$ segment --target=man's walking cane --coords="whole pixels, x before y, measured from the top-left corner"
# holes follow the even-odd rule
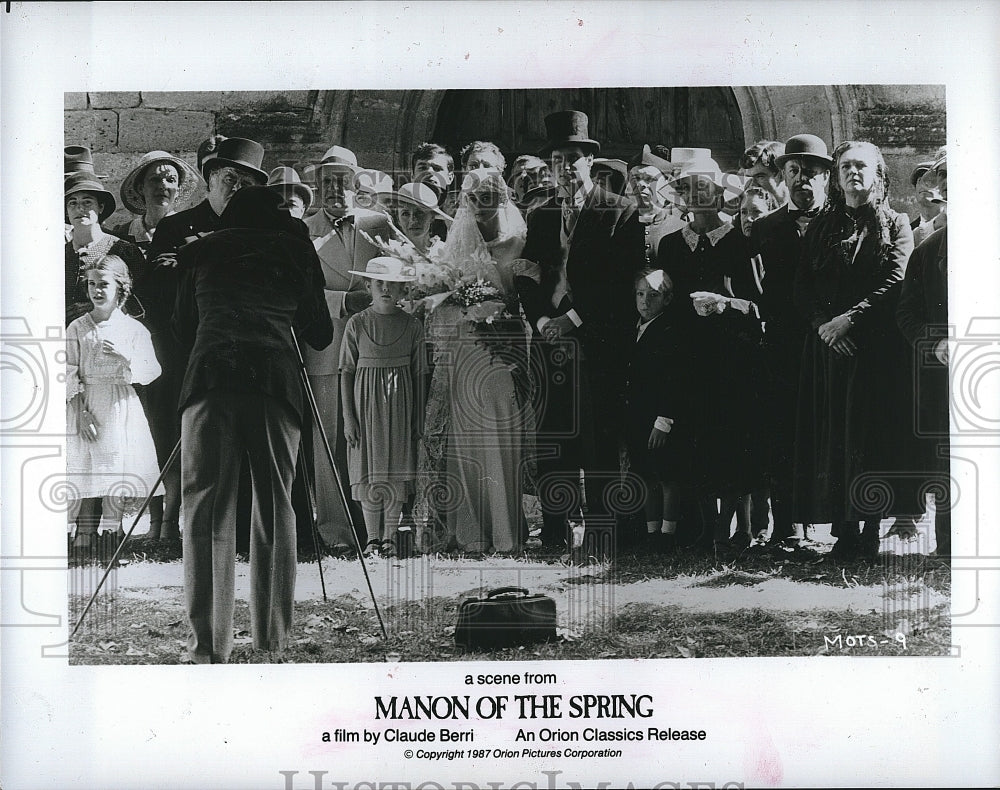
[[[293,329],[291,333],[300,366],[300,374],[327,457],[335,478],[336,485],[357,549],[364,575],[381,631],[384,640],[388,640],[387,632],[375,597],[360,541],[358,536],[340,475],[329,440],[323,425],[318,405],[309,380],[301,350]]]
[[[91,608],[104,583],[112,570],[116,567],[116,563],[126,544],[137,525],[139,520],[144,514],[156,492],[180,451],[181,441],[179,438],[161,470],[159,475],[136,514],[128,531],[117,548],[108,564],[102,577],[70,635],[71,640],[75,635]]]

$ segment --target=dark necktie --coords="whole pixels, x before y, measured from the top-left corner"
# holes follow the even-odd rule
[[[815,207],[809,210],[793,209],[789,209],[788,213],[789,217],[795,220],[802,218],[812,219],[819,213],[819,207]]]

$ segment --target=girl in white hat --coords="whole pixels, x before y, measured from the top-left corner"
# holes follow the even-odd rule
[[[372,297],[372,305],[347,321],[340,357],[341,392],[352,497],[362,505],[368,538],[366,555],[378,551],[388,557],[396,554],[395,539],[403,506],[415,489],[417,443],[424,417],[423,401],[426,354],[422,322],[400,309],[399,302],[405,295],[406,284],[417,280],[413,265],[392,257],[376,257],[368,262],[365,271],[350,271],[363,278]]]

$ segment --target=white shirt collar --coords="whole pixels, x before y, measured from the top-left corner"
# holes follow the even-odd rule
[[[712,248],[725,236],[733,229],[732,223],[725,223],[704,235],[708,240]],[[682,229],[682,236],[692,252],[697,248],[701,235],[691,230],[690,226],[685,225]]]
[[[636,325],[637,331],[637,340],[641,338],[646,329],[656,320],[662,316],[662,312],[651,319],[649,321],[643,322],[641,316]]]

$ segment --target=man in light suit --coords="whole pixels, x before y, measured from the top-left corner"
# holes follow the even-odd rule
[[[350,274],[351,270],[364,271],[368,261],[381,253],[365,236],[387,240],[392,237],[386,214],[355,206],[356,177],[360,170],[355,153],[346,148],[335,145],[327,150],[319,164],[305,172],[314,174],[320,210],[305,220],[322,265],[326,303],[333,321],[334,333],[333,342],[322,351],[303,348],[307,372],[323,419],[323,426],[342,475],[346,469],[346,447],[340,410],[339,365],[340,349],[347,320],[352,315],[365,309],[372,302],[363,280]],[[344,552],[356,545],[348,530],[348,522],[318,429],[314,427],[311,456],[313,463],[312,477],[316,492],[317,524],[320,535],[335,552]],[[362,515],[357,511],[353,522],[363,527]]]
[[[538,156],[549,158],[557,186],[556,196],[530,214],[525,248],[515,269],[517,289],[532,330],[532,341],[545,369],[537,440],[540,494],[543,513],[543,545],[557,550],[567,538],[567,519],[574,516],[580,504],[566,494],[577,489],[580,470],[584,471],[586,502],[584,545],[575,553],[574,559],[614,554],[614,517],[609,508],[619,476],[618,429],[625,354],[635,320],[633,282],[644,261],[643,231],[632,203],[593,184],[591,167],[601,145],[589,137],[587,115],[576,110],[551,113],[545,120],[548,142]]]

